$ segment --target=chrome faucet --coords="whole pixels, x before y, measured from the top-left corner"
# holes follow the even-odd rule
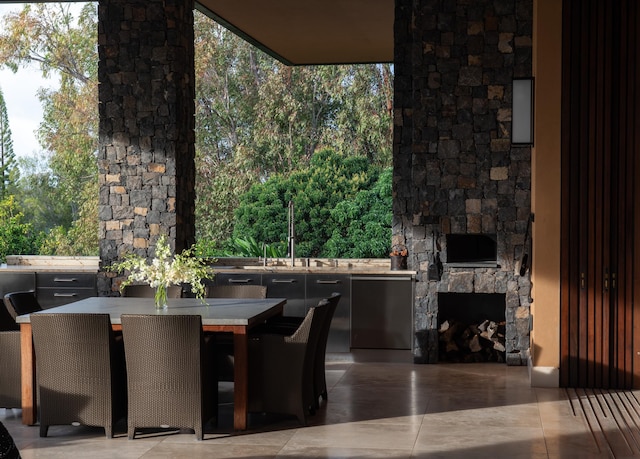
[[[263,243],[263,266],[266,267],[267,265],[267,244],[265,243]]]
[[[291,260],[291,267],[295,266],[295,229],[294,210],[294,206],[293,201],[289,201],[288,208],[288,239],[289,253]]]

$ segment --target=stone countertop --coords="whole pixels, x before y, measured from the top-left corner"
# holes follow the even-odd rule
[[[87,266],[52,265],[38,266],[33,265],[29,266],[21,265],[14,265],[0,264],[0,273],[5,272],[18,273],[43,272],[62,273],[66,272],[70,273],[74,272],[83,273],[98,273],[98,266],[93,267]]]
[[[406,270],[391,270],[389,259],[335,259],[301,258],[295,260],[295,265],[291,266],[291,259],[267,259],[267,263],[257,258],[220,258],[210,262],[214,272],[227,273],[279,273],[314,274],[342,274],[363,275],[416,276],[416,271]],[[76,272],[97,273],[99,269],[99,257],[69,257],[47,256],[18,256],[12,255],[7,257],[7,263],[0,265],[0,272]]]
[[[309,258],[297,258],[293,267],[290,259],[267,259],[266,263],[262,260],[255,258],[219,258],[212,262],[211,266],[216,272],[233,273],[288,273],[311,274],[339,274],[370,275],[415,276],[417,271],[403,270],[391,270],[390,259],[331,259]]]
[[[79,272],[94,273],[98,272],[99,266],[99,257],[76,257],[16,255],[8,255],[5,263],[0,265],[0,272]]]

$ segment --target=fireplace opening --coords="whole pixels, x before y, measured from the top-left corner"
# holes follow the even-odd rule
[[[497,239],[495,234],[450,234],[446,236],[447,252],[447,264],[451,266],[478,267],[497,266]]]
[[[505,362],[505,335],[506,321],[505,317],[506,301],[506,294],[460,293],[438,293],[439,361],[444,362],[466,363],[483,362]]]

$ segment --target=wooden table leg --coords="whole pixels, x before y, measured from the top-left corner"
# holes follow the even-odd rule
[[[234,330],[234,426],[234,430],[246,430],[247,426],[248,394],[248,340],[245,328]]]
[[[21,339],[21,356],[22,412],[22,423],[26,425],[34,425],[37,420],[37,411],[35,369],[35,357],[32,336],[32,328],[30,323],[20,323]]]

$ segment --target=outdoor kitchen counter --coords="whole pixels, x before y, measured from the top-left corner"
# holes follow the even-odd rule
[[[8,255],[6,263],[0,264],[0,273],[12,273],[46,272],[67,273],[71,272],[86,273],[97,273],[99,268],[99,257],[74,257],[52,256],[32,256]]]
[[[311,274],[337,274],[370,275],[392,275],[415,276],[417,271],[403,270],[391,270],[390,259],[326,259],[306,258],[296,259],[295,265],[291,266],[291,259],[267,259],[266,267],[261,260],[254,258],[223,258],[211,263],[211,267],[217,272],[234,273],[250,272],[261,273],[288,273]]]
[[[364,275],[382,275],[415,276],[417,271],[405,270],[393,270],[381,268],[367,268],[327,267],[260,267],[249,266],[245,267],[227,267],[229,266],[220,267],[212,266],[214,272],[235,273],[288,273],[311,274],[341,274]]]

